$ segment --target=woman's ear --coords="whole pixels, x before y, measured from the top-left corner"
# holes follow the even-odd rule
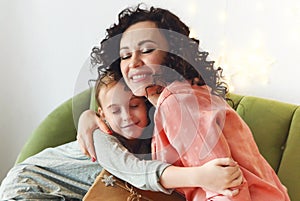
[[[105,116],[103,111],[101,107],[98,107],[98,113],[101,119],[105,119]]]

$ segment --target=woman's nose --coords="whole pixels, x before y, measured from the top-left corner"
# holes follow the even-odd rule
[[[143,65],[143,63],[138,52],[137,51],[133,53],[132,54],[129,65],[130,68],[135,68]]]

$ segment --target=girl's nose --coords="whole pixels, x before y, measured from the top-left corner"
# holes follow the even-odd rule
[[[125,122],[130,122],[132,117],[131,116],[130,112],[128,110],[124,110],[122,113],[122,120]]]

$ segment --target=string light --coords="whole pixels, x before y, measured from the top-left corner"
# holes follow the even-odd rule
[[[247,87],[255,81],[257,83],[264,85],[268,84],[271,67],[274,63],[275,59],[269,55],[264,49],[261,43],[259,48],[246,49],[238,51],[227,51],[220,56],[217,60],[216,65],[220,66],[224,69],[226,82],[229,84],[229,90],[233,90],[236,88],[242,89]]]
[[[230,46],[230,41],[227,40],[226,33],[227,26],[228,20],[228,1],[226,1],[225,9],[220,12],[218,16],[219,21],[224,27],[224,34],[223,39],[221,39],[219,43],[220,47],[220,51],[219,55],[216,60],[216,66],[221,66],[224,70],[224,80],[228,83],[229,89],[232,92],[238,89],[242,90],[248,88],[253,82],[254,79],[257,85],[258,84],[264,85],[268,84],[270,71],[273,63],[275,62],[275,59],[266,51],[263,31],[257,29],[252,31],[251,38],[250,37],[247,44],[245,41],[243,48],[238,50],[232,46]],[[257,1],[255,4],[256,11],[262,11],[265,7],[262,1]]]
[[[193,1],[188,1],[187,8],[189,14],[193,16],[195,16],[197,14],[198,10],[198,5],[197,7],[198,3],[196,0],[191,0]]]

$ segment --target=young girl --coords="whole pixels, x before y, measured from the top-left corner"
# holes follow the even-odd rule
[[[111,128],[114,131],[112,135],[103,134],[98,130],[95,131],[94,138],[98,161],[102,166],[114,175],[141,189],[166,192],[164,193],[169,193],[172,191],[165,188],[190,187],[203,187],[215,190],[228,195],[233,195],[237,193],[225,189],[236,185],[240,183],[239,169],[235,163],[229,159],[219,159],[209,162],[202,166],[189,168],[184,168],[176,167],[160,161],[142,160],[151,158],[151,151],[150,146],[153,129],[147,114],[150,107],[145,98],[134,96],[122,80],[117,80],[121,77],[116,73],[108,73],[106,74],[101,73],[95,87],[95,96],[97,101],[99,117],[104,120]],[[112,147],[107,146],[108,143],[112,144]],[[136,155],[135,156],[127,151],[128,150]]]
[[[238,162],[243,172],[244,180],[243,184],[239,186],[240,192],[237,196],[231,197],[220,195],[203,188],[184,188],[179,190],[183,192],[188,200],[290,200],[286,191],[271,167],[259,152],[249,128],[232,108],[220,97],[226,93],[226,87],[222,87],[218,75],[219,71],[214,69],[213,62],[206,61],[207,53],[198,51],[199,40],[189,38],[189,29],[179,18],[167,10],[152,7],[148,10],[138,7],[134,9],[127,9],[119,14],[119,22],[107,30],[107,36],[101,43],[101,48],[95,48],[93,52],[94,62],[100,65],[98,69],[103,69],[101,65],[110,67],[104,70],[117,72],[121,71],[125,81],[134,94],[140,96],[145,96],[156,108],[154,119],[155,123],[154,135],[152,143],[153,158],[181,166],[190,166],[201,165],[212,159],[222,157],[231,157]],[[118,52],[121,58],[116,57]]]

